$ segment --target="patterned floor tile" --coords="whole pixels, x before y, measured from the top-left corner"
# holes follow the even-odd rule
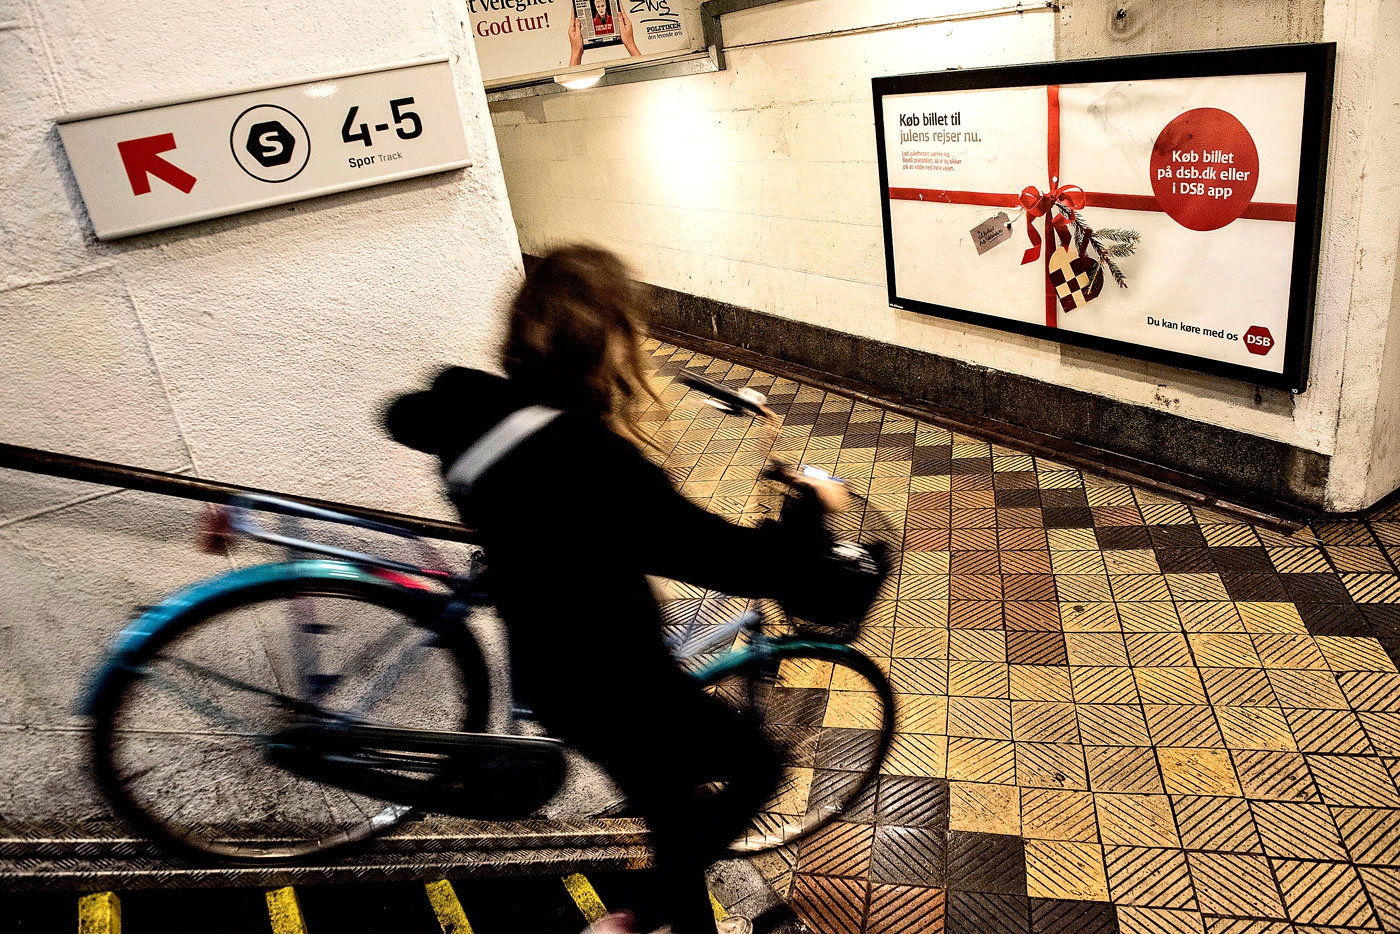
[[[1335,807],[1330,810],[1333,818],[1353,862],[1360,865],[1400,866],[1400,810],[1387,808],[1380,809]]]
[[[1202,705],[1145,705],[1143,708],[1153,743],[1159,746],[1212,747],[1223,748],[1226,744],[1212,708]]]
[[[802,872],[825,876],[839,876],[863,879],[869,874],[874,828],[868,825],[837,821],[818,831],[799,844],[799,866]]]
[[[1164,792],[1161,774],[1154,750],[1147,746],[1132,747],[1122,746],[1107,747],[1086,747],[1085,751],[1091,787],[1096,793],[1109,792],[1150,794]]]
[[[1021,835],[1028,840],[1057,840],[1081,842],[1098,842],[1099,834],[1093,795],[1084,791],[1021,787]]]
[[[950,788],[951,805],[949,827],[954,830],[966,830],[999,835],[1016,835],[1022,833],[1022,817],[1020,807],[1020,795],[1016,786],[984,783],[954,782]]]
[[[1347,710],[1300,710],[1285,708],[1284,713],[1297,743],[1297,748],[1302,752],[1366,755],[1375,752],[1358,716]]]
[[[1226,751],[1200,748],[1173,748],[1163,747],[1156,750],[1166,792],[1176,795],[1242,795],[1240,785]]]
[[[1256,801],[1251,803],[1256,825],[1266,854],[1275,857],[1346,860],[1348,856],[1330,812],[1321,804]]]
[[[1207,934],[1294,934],[1294,927],[1286,922],[1236,918],[1224,918],[1208,915],[1205,919]]]
[[[1108,888],[1104,870],[1102,849],[1098,844],[1063,841],[1032,840],[1025,843],[1027,894],[1035,898],[1054,898],[1102,901],[1108,899]]]
[[[1201,674],[1211,704],[1218,706],[1261,706],[1278,707],[1279,703],[1272,690],[1268,675],[1264,670],[1255,668],[1217,668],[1203,670]]]
[[[1207,696],[1200,672],[1193,667],[1140,667],[1132,669],[1140,697],[1144,704],[1160,704],[1202,705],[1207,703]]]
[[[947,732],[949,736],[970,737],[1001,740],[1012,739],[1011,718],[1011,701],[998,698],[972,697],[955,697],[947,698]]]
[[[1085,790],[1089,787],[1083,748],[1077,744],[1061,744],[1016,742],[1014,754],[1017,783],[1021,788],[1036,788]]]
[[[1074,700],[1080,704],[1138,704],[1140,695],[1137,688],[1132,669],[1127,667],[1095,667],[1071,666],[1070,671]]]
[[[1266,673],[1279,704],[1285,708],[1304,708],[1346,710],[1349,705],[1339,686],[1336,675],[1329,671],[1288,671],[1270,670]]]
[[[1063,899],[1030,898],[1031,934],[1117,934],[1119,929],[1115,910],[1111,904],[1103,902]]]
[[[948,891],[946,926],[947,934],[1030,934],[1030,899],[1025,896],[967,891]]]
[[[877,826],[874,833],[872,854],[869,865],[869,876],[872,882],[897,885],[940,886],[944,883],[946,861],[945,834],[939,831],[921,828],[896,826]]]
[[[1231,753],[1244,794],[1252,800],[1318,801],[1319,797],[1305,756],[1295,753],[1271,751],[1239,751]]]
[[[1148,847],[1180,847],[1180,842],[1170,800],[1164,795],[1115,794],[1094,794],[1098,818],[1100,835],[1105,845],[1118,845]]]
[[[948,684],[947,693],[954,696],[992,698],[1005,698],[1009,696],[1009,666],[996,662],[951,660],[948,664]]]
[[[1069,668],[1054,666],[1039,666],[1011,665],[1010,670],[1010,695],[1014,701],[1057,701],[1068,702],[1073,700],[1073,696]]]
[[[1288,918],[1280,899],[1267,860],[1260,856],[1196,852],[1192,850],[1187,856],[1196,894],[1202,911],[1211,914],[1277,919]]]
[[[1146,746],[1151,742],[1142,708],[1134,704],[1075,704],[1081,740],[1085,743],[1102,746]]]
[[[896,734],[892,741],[890,751],[881,770],[886,774],[922,777],[945,777],[947,770],[947,737],[942,735],[906,734]]]
[[[1354,672],[1346,672],[1335,675],[1339,684],[1353,708],[1359,711],[1400,711],[1400,675],[1384,673]]]
[[[1387,756],[1400,756],[1400,712],[1390,712],[1360,712],[1358,716],[1372,745],[1377,753]]]
[[[962,781],[1015,784],[1015,759],[1013,743],[1006,741],[958,737],[948,737],[948,778]]]
[[[1108,883],[1115,904],[1185,909],[1197,908],[1185,853],[1179,849],[1154,847],[1106,846],[1104,850]]]
[[[1216,706],[1214,711],[1227,747],[1232,749],[1259,750],[1296,751],[1297,745],[1283,712],[1277,708],[1245,706]]]
[[[1173,796],[1172,803],[1182,843],[1186,849],[1195,850],[1261,854],[1263,850],[1248,802],[1244,798],[1209,796]]]
[[[865,934],[903,934],[910,931],[928,932],[932,934],[940,934],[944,928],[946,894],[944,889],[932,887],[871,884],[869,896],[869,911]]]
[[[1289,918],[1297,923],[1362,928],[1377,926],[1375,916],[1356,870],[1348,864],[1289,860],[1272,860]]]
[[[881,823],[943,831],[949,828],[950,803],[949,782],[940,778],[894,776],[887,775],[880,778],[878,786],[877,816]]]
[[[1006,836],[951,830],[947,835],[947,886],[953,890],[1016,895],[1025,895],[1025,856],[1023,842],[1019,836]]]
[[[1395,664],[1375,639],[1365,637],[1319,636],[1314,639],[1333,672],[1369,671],[1382,672],[1395,672]]]
[[[1359,871],[1365,888],[1371,897],[1372,903],[1383,929],[1389,934],[1400,930],[1400,868],[1380,868],[1362,867]]]
[[[1187,910],[1131,906],[1119,906],[1118,911],[1119,930],[1124,934],[1205,934],[1204,921],[1200,913]]]
[[[1080,739],[1074,705],[1041,701],[1011,701],[1011,719],[1014,739],[1018,742],[1055,743],[1078,743]]]
[[[1400,808],[1400,796],[1389,773],[1378,759],[1362,757],[1307,755],[1306,760],[1323,799],[1328,805]]]
[[[1367,929],[1400,934],[1400,680],[1392,653],[1400,657],[1400,505],[1364,521],[1334,520],[1288,535],[1140,489],[712,357],[649,340],[645,350],[664,399],[642,414],[660,444],[655,458],[689,498],[747,525],[781,502],[757,477],[769,451],[761,426],[716,414],[671,379],[683,370],[766,392],[785,422],[775,446],[785,458],[833,468],[868,499],[872,511],[834,517],[835,532],[861,541],[891,527],[903,545],[856,646],[887,671],[898,698],[897,731],[879,783],[834,824],[790,854],[765,856],[764,869],[814,929],[842,934],[918,932],[1304,934]],[[786,666],[769,716],[787,729],[825,723],[811,742],[808,806],[849,786],[876,737],[863,694],[823,665]],[[662,613],[668,627],[727,621],[738,604],[689,585],[666,583]]]
[[[863,880],[798,874],[794,881],[790,903],[794,912],[814,930],[829,934],[862,934],[865,926],[868,900],[868,884]]]

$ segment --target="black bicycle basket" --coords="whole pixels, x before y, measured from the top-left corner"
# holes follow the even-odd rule
[[[810,586],[778,601],[798,634],[835,642],[848,643],[855,640],[887,574],[886,547],[882,542],[863,544],[839,540],[832,547],[821,571],[815,575]]]

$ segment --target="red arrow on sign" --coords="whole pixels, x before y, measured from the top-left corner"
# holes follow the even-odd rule
[[[161,157],[159,153],[175,149],[176,145],[173,133],[157,135],[119,142],[117,144],[134,196],[151,192],[150,175],[157,177],[183,192],[188,194],[197,182],[195,177]]]

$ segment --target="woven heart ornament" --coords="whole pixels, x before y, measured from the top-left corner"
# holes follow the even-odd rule
[[[1097,268],[1098,264],[1084,256],[1072,251],[1067,247],[1061,247],[1050,256],[1048,275],[1062,310],[1068,312],[1080,307],[1098,296],[1103,288],[1103,272]]]

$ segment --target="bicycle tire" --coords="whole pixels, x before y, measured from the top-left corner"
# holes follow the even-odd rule
[[[855,808],[870,804],[861,800],[871,792],[894,735],[895,699],[887,677],[869,657],[844,645],[797,639],[778,639],[765,651],[743,650],[695,674],[709,694],[756,717],[766,735],[782,753],[783,765],[779,786],[739,839],[729,846],[731,854],[747,856],[791,845]]]
[[[169,850],[199,859],[242,864],[273,865],[351,848],[406,819],[414,808],[342,790],[330,783],[285,770],[267,758],[267,744],[276,716],[251,736],[227,728],[234,714],[202,705],[183,714],[160,699],[180,696],[181,683],[169,688],[171,672],[196,699],[226,685],[219,675],[267,692],[241,691],[243,710],[278,706],[266,696],[279,693],[277,655],[258,622],[268,610],[292,600],[325,599],[355,613],[357,626],[375,610],[386,611],[406,634],[424,634],[414,655],[428,659],[436,682],[390,682],[389,689],[429,689],[435,698],[411,725],[476,732],[485,730],[490,705],[489,682],[481,652],[465,624],[430,633],[417,623],[436,618],[444,599],[373,579],[322,579],[309,576],[231,588],[185,606],[142,646],[107,668],[88,708],[96,720],[91,739],[97,781],[119,817]],[[128,758],[144,748],[174,754],[133,770]],[[198,795],[226,799],[233,807],[221,809],[218,801],[198,801],[187,821],[179,820]],[[192,662],[183,656],[206,654],[212,647],[223,657]],[[185,783],[212,772],[214,781],[187,788]],[[187,800],[173,811],[169,796],[183,792]],[[361,642],[367,664],[383,663]],[[229,621],[253,623],[252,631],[227,627]],[[211,671],[232,661],[236,674]],[[374,701],[377,724],[384,706]],[[420,696],[413,696],[410,705],[423,708]],[[261,756],[248,754],[262,742]],[[446,780],[430,775],[427,779],[438,785]]]

